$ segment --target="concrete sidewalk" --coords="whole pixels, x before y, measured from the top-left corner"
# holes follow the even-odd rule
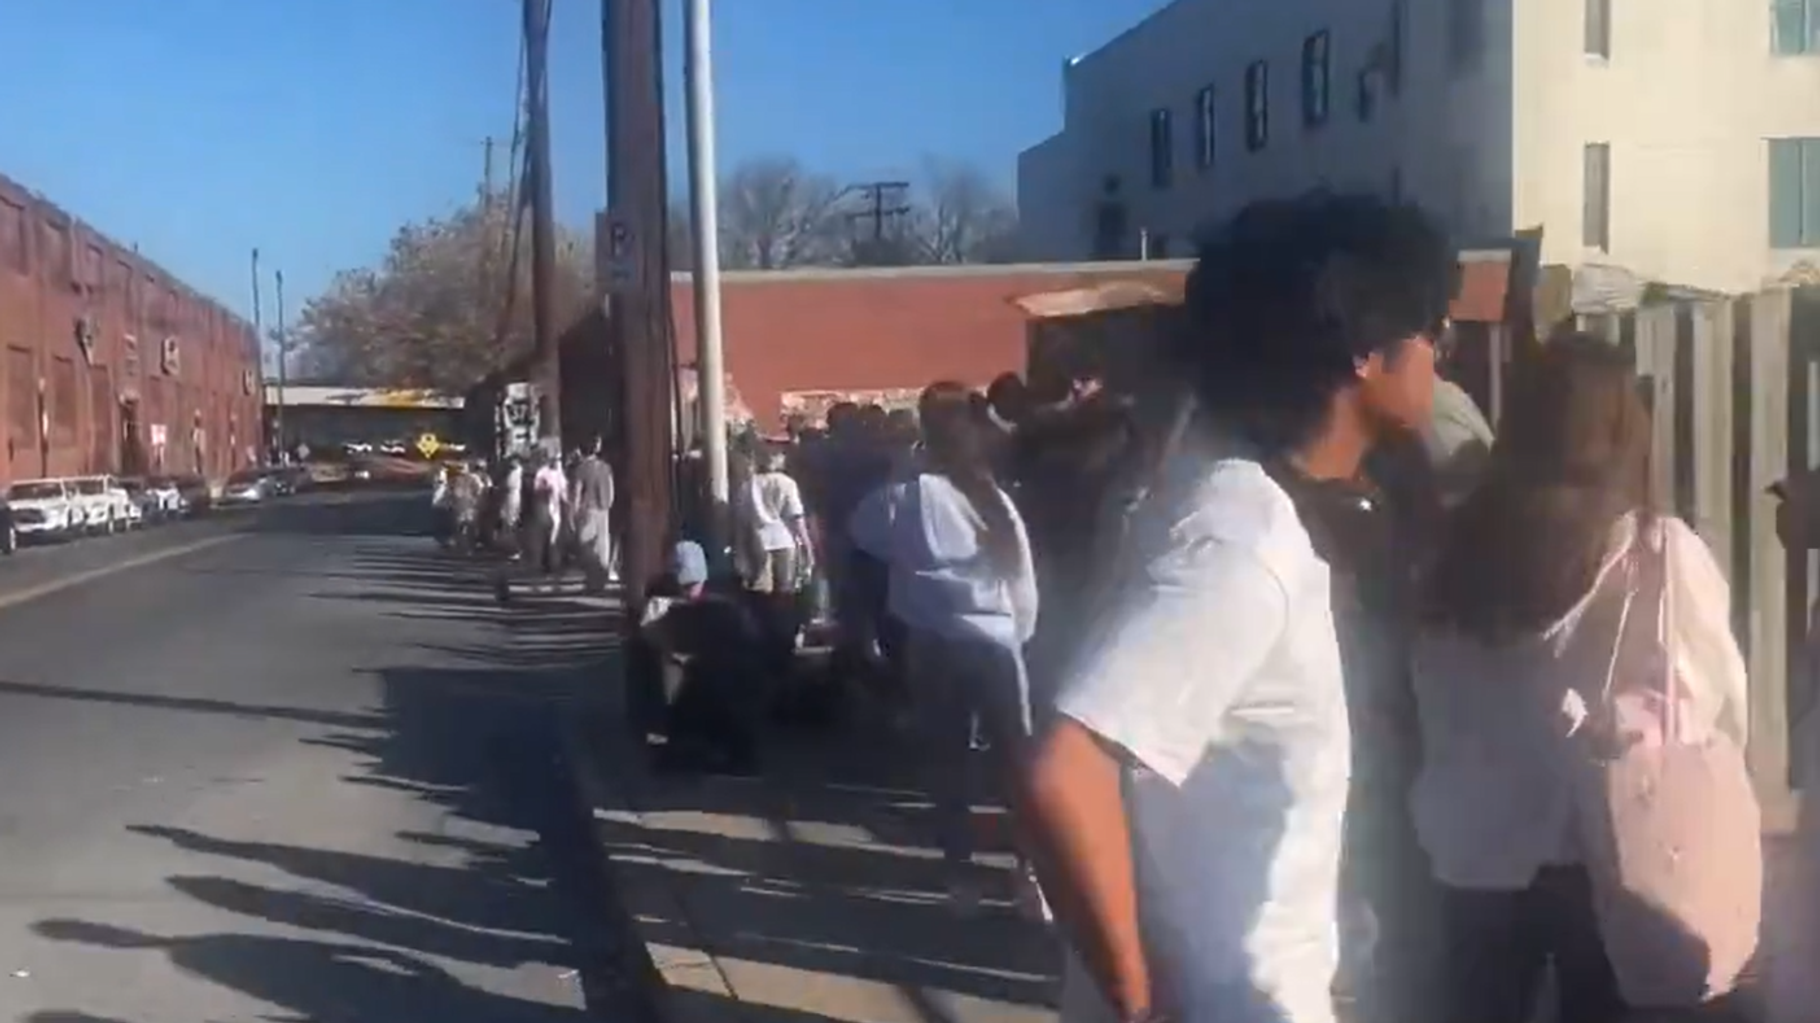
[[[907,777],[908,750],[879,732],[862,728],[845,737],[780,735],[767,751],[768,776],[758,779],[654,776],[618,713],[602,708],[569,724],[568,751],[622,903],[664,982],[658,1008],[668,1020],[789,1021],[834,1019],[867,1023],[1044,1023],[1052,1019],[1059,954],[1043,928],[1019,918],[1008,907],[1011,861],[1001,842],[976,870],[990,902],[978,917],[961,919],[943,898],[950,876],[934,848],[926,801]]]

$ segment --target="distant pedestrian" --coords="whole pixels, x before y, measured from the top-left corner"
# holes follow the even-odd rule
[[[781,673],[793,657],[796,642],[805,618],[801,600],[814,571],[814,550],[799,483],[786,470],[786,455],[782,450],[768,449],[760,453],[759,462],[734,499],[738,502],[736,517],[747,564],[745,574],[748,587],[762,597],[776,644],[773,669]]]
[[[615,482],[611,465],[601,456],[602,442],[596,437],[576,464],[571,483],[571,501],[576,522],[575,526],[587,587],[591,591],[599,591],[616,579],[611,521],[611,513],[615,497]]]

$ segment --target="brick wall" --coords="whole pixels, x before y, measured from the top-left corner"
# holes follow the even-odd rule
[[[0,177],[0,436],[0,477],[8,481],[44,475],[155,472],[225,474],[243,465],[261,437],[258,348],[251,327],[219,305],[191,291],[169,273],[8,179]]]

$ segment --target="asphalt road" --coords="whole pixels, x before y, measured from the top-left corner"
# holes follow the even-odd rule
[[[0,565],[0,1019],[41,1023],[201,1023],[205,1021],[308,1020],[320,1023],[558,1023],[615,1017],[611,931],[585,907],[601,906],[558,751],[555,722],[600,653],[585,636],[567,641],[533,622],[535,611],[492,608],[478,569],[453,561],[418,534],[423,499],[310,496],[267,511],[25,553]]]

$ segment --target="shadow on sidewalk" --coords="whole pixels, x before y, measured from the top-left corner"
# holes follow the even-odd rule
[[[597,607],[565,618],[528,608],[508,614],[495,611],[484,624],[428,623],[410,628],[412,663],[374,668],[382,700],[371,712],[314,719],[303,743],[344,752],[356,766],[340,784],[381,788],[437,808],[437,831],[396,833],[410,853],[393,857],[270,841],[251,841],[148,821],[128,829],[191,854],[164,883],[183,898],[243,918],[248,926],[205,933],[154,934],[101,920],[43,919],[32,927],[42,938],[103,948],[161,952],[182,972],[281,1008],[275,1017],[333,1023],[424,1020],[439,1023],[577,1023],[596,1018],[637,1021],[649,982],[642,959],[598,916],[610,899],[561,754],[559,715],[587,698],[610,652],[608,620]],[[442,592],[430,583],[443,555],[426,540],[422,551],[398,543],[354,558],[375,588],[422,587],[425,603],[468,604],[477,598],[444,569]],[[469,977],[476,970],[520,970],[516,986],[543,997],[504,993]],[[258,864],[285,879],[269,884],[246,881],[244,864]],[[35,1023],[87,1020],[75,1012],[41,1012]],[[231,704],[187,709],[235,715]]]
[[[620,716],[598,708],[588,734],[595,737],[596,771],[608,775],[627,807],[596,807],[596,831],[612,861],[616,888],[629,900],[645,944],[711,954],[740,1003],[740,1019],[764,1022],[815,1019],[997,1020],[1046,1018],[1054,1002],[1060,954],[1045,929],[1011,910],[1011,863],[1000,814],[975,817],[1002,823],[986,838],[983,858],[964,877],[987,890],[989,905],[976,917],[962,918],[947,904],[946,889],[958,876],[936,853],[928,798],[920,789],[915,746],[880,729],[851,723],[823,733],[779,732],[768,745],[764,779],[653,775]],[[672,1014],[711,1008],[726,996],[698,990],[671,990]],[[667,888],[676,895],[668,905],[645,894]]]

